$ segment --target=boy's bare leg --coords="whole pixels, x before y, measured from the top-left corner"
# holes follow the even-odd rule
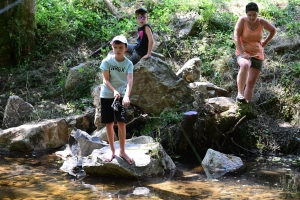
[[[125,152],[125,147],[126,131],[126,124],[123,122],[118,122],[118,134],[119,138],[120,150],[119,156],[126,160],[129,164],[133,164],[134,163],[134,159],[129,157]]]
[[[108,123],[106,124],[106,128],[108,140],[110,146],[111,152],[111,156],[108,157],[104,160],[107,162],[111,162],[115,156],[114,138],[114,132],[113,125],[114,127],[114,122],[110,123]]]

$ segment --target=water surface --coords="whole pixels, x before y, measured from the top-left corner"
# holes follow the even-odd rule
[[[176,163],[178,170],[171,174],[167,173],[161,176],[157,177],[138,178],[134,180],[114,179],[94,176],[74,177],[60,171],[61,160],[53,153],[35,156],[29,155],[22,156],[0,155],[0,199],[224,199],[222,200],[236,199],[300,199],[300,177],[299,173],[300,169],[299,165],[300,159],[296,157],[290,158],[280,158],[281,162],[272,158],[268,158],[254,159],[251,161],[244,162],[245,166],[237,171],[228,173],[217,179],[207,179],[205,173],[200,164],[190,165],[180,163]]]

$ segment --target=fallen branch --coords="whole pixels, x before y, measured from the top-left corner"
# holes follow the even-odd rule
[[[249,152],[256,154],[258,154],[258,153],[255,152],[247,149],[241,146],[234,142],[233,138],[231,138],[232,142],[237,146]],[[259,154],[259,155],[260,155],[261,154]]]
[[[242,117],[231,130],[225,133],[225,135],[233,132],[233,130],[234,132],[236,128],[246,119],[246,115]]]
[[[141,114],[141,115],[133,119],[129,122],[126,124],[126,126],[132,123],[138,119],[143,118],[145,119],[148,118],[148,114]]]
[[[224,140],[222,144],[222,146],[223,146],[229,134],[235,131],[238,126],[246,119],[246,115],[242,117],[231,130],[225,133],[225,135],[226,135]]]
[[[142,114],[139,116],[134,118],[129,122],[126,124],[126,126],[130,124],[139,119],[143,118],[144,120],[149,119],[157,119],[162,117],[149,117],[148,114]],[[117,126],[117,124],[113,124],[116,126]]]

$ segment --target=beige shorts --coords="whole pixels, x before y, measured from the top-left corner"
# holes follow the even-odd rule
[[[259,60],[253,57],[251,57],[251,66],[250,67],[257,69],[261,71],[263,67],[263,60]],[[237,58],[237,63],[241,57],[240,54]]]

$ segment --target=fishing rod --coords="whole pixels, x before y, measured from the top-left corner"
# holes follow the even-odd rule
[[[14,7],[23,2],[25,0],[18,0],[13,3],[5,7],[0,10],[0,15],[5,12]]]

